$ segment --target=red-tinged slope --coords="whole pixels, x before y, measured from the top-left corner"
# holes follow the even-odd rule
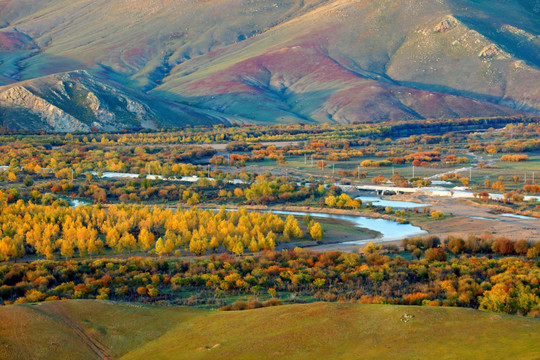
[[[376,80],[347,69],[324,51],[320,44],[305,42],[298,45],[277,49],[239,62],[227,68],[192,81],[181,81],[171,92],[180,94],[191,101],[195,101],[204,107],[221,112],[238,115],[254,121],[295,121],[308,119],[317,121],[346,123],[361,121],[450,117],[451,118],[471,115],[483,116],[495,113],[502,114],[514,114],[511,109],[461,96],[425,91],[399,85],[386,79]]]

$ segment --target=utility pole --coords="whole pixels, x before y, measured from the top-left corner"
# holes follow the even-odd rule
[[[288,175],[288,170],[289,169],[285,168],[285,179],[287,179]]]
[[[228,163],[229,167],[231,164],[230,158],[230,154],[228,154]]]
[[[415,176],[415,167],[413,164],[412,169],[412,178],[416,177]]]
[[[335,165],[333,162],[332,166],[333,164],[333,176],[335,176]]]
[[[210,163],[208,166],[208,178],[210,178]]]
[[[360,164],[358,167],[357,173],[358,171],[358,181],[360,177]]]
[[[307,164],[307,154],[304,154],[304,164]]]
[[[395,175],[395,169],[393,165],[392,168],[392,175]]]
[[[469,180],[473,179],[472,178],[472,165],[469,169]]]

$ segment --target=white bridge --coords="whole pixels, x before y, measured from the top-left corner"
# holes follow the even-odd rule
[[[414,188],[399,187],[380,185],[361,185],[359,186],[354,186],[359,190],[370,191],[374,191],[379,195],[384,195],[385,192],[392,192],[398,194],[409,193],[413,193],[417,192],[422,189]]]

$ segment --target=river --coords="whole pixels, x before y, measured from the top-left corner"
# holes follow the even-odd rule
[[[364,206],[370,203],[374,206],[379,207],[387,207],[389,206],[394,208],[403,209],[409,209],[427,207],[432,205],[428,204],[413,202],[405,201],[389,200],[383,199],[377,197],[365,196],[361,196],[354,199],[361,200]]]
[[[423,235],[427,235],[427,232],[416,226],[409,224],[403,224],[393,221],[379,218],[377,219],[360,216],[331,214],[327,213],[313,213],[292,211],[276,210],[270,210],[275,214],[300,216],[304,216],[308,214],[315,218],[326,218],[344,220],[352,223],[356,228],[363,228],[379,232],[381,235],[375,238],[344,242],[341,244],[356,245],[366,244],[372,241],[380,242],[395,241],[401,240],[408,237]]]

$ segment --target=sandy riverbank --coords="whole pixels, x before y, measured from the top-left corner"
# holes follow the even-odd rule
[[[478,204],[469,199],[465,199],[433,196],[417,194],[409,194],[407,195],[396,195],[387,198],[394,200],[401,200],[428,203],[433,204],[431,209],[442,211],[446,214],[453,214],[453,217],[434,222],[427,222],[422,224],[422,228],[430,233],[441,237],[454,236],[466,237],[470,235],[478,235],[486,233],[496,236],[504,236],[515,240],[524,239],[532,241],[536,241],[540,240],[540,219],[525,219],[505,218],[492,212],[497,211],[505,210],[504,205],[482,204]]]

